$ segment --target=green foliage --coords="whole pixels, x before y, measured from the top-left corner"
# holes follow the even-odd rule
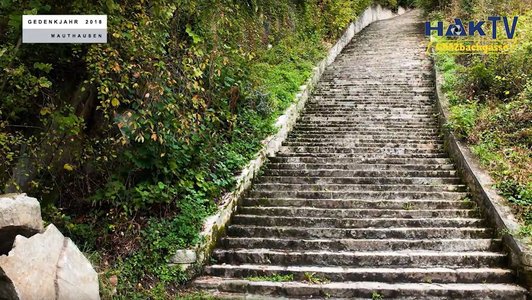
[[[274,274],[267,276],[257,276],[245,278],[248,280],[253,281],[262,281],[281,282],[286,282],[293,281],[293,274],[287,274],[283,275],[274,273]]]
[[[518,183],[514,180],[508,179],[510,180],[505,180],[497,184],[497,187],[501,192],[509,201],[519,205],[532,205],[532,184],[530,183],[526,185]]]
[[[166,298],[167,287],[185,281],[185,274],[167,265],[173,251],[196,244],[203,219],[214,211],[222,194],[233,187],[235,174],[262,148],[261,141],[275,131],[274,121],[291,102],[317,62],[350,22],[370,4],[371,0],[312,1],[230,0],[205,1],[130,1],[126,4],[113,0],[56,2],[49,0],[25,1],[2,0],[0,4],[0,140],[0,164],[4,172],[0,173],[0,192],[23,191],[41,199],[44,218],[56,224],[88,252],[98,251],[98,260],[104,270],[102,285],[107,297],[130,299]],[[108,44],[21,44],[21,14],[64,14],[108,14]],[[118,276],[117,286],[110,286],[109,276]],[[397,1],[379,1],[393,8]]]
[[[519,23],[517,27],[519,42],[513,50],[507,53],[484,55],[460,55],[438,54],[436,58],[437,67],[443,74],[443,90],[449,99],[451,115],[449,125],[457,135],[467,140],[473,151],[495,179],[497,189],[504,196],[523,223],[521,234],[526,236],[530,234],[529,228],[532,223],[532,210],[531,188],[532,176],[530,150],[532,146],[532,96],[532,69],[527,61],[532,53],[532,26],[527,21],[531,16],[529,8],[525,14],[519,14]],[[509,1],[506,6],[501,7],[496,3],[478,5],[469,1],[461,2],[452,1],[451,7],[461,7],[465,5],[471,18],[493,15],[490,10],[502,15],[512,14],[519,10],[522,3],[518,1]],[[445,12],[447,18],[457,13],[451,9]]]
[[[383,299],[383,296],[379,293],[375,291],[373,291],[372,294],[371,299],[374,300],[379,300]]]
[[[443,7],[444,1],[440,0],[415,0],[415,6],[424,10],[425,12],[429,12],[435,10],[442,9]]]
[[[470,133],[474,126],[476,121],[478,108],[476,103],[471,103],[469,104],[462,104],[451,107],[451,114],[449,120],[449,126],[461,137],[467,137]]]
[[[324,284],[329,282],[331,281],[322,276],[318,275],[314,272],[305,272],[304,275],[304,281],[305,281],[311,284]]]

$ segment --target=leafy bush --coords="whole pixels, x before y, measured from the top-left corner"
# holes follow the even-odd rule
[[[465,137],[469,136],[476,122],[478,108],[476,103],[469,104],[462,104],[451,107],[451,114],[449,119],[450,125],[460,137]]]
[[[531,66],[527,61],[532,53],[532,25],[528,21],[531,16],[530,7],[520,1],[509,1],[503,5],[499,2],[476,4],[469,1],[453,1],[448,6],[466,9],[471,18],[482,18],[489,14],[511,15],[519,11],[528,11],[524,14],[519,14],[519,22],[517,28],[519,42],[513,50],[507,53],[485,55],[481,54],[469,55],[454,55],[438,54],[436,58],[438,68],[443,72],[444,81],[443,88],[451,105],[450,127],[461,137],[465,138],[470,144],[474,152],[495,179],[497,189],[504,196],[523,223],[521,234],[530,237],[532,222],[532,207],[531,190],[532,175],[530,150],[532,146],[532,89]],[[454,16],[454,10],[444,10],[447,18]]]
[[[263,0],[131,1],[124,3],[113,0],[97,1],[0,1],[0,110],[0,167],[0,192],[23,191],[41,199],[44,218],[57,224],[88,252],[98,251],[97,262],[104,270],[104,291],[110,276],[118,276],[117,298],[156,298],[165,293],[167,285],[184,281],[184,274],[166,265],[173,250],[195,244],[204,217],[213,212],[222,194],[233,187],[235,173],[255,155],[265,137],[274,132],[274,120],[291,102],[300,85],[308,78],[315,64],[351,21],[373,1],[367,0],[313,1]],[[31,44],[21,44],[21,14],[108,14],[108,44]],[[396,6],[396,1],[386,1],[387,6]]]

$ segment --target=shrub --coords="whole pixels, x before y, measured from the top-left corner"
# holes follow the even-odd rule
[[[462,104],[451,107],[451,114],[449,119],[450,125],[460,137],[467,137],[470,135],[471,131],[475,125],[478,109],[476,102],[469,104]]]

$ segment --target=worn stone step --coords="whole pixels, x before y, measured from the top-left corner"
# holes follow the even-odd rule
[[[391,109],[398,108],[406,110],[422,108],[428,108],[434,111],[435,95],[414,95],[406,100],[398,96],[390,95],[380,102],[387,102],[385,103],[378,103],[370,101],[372,100],[377,100],[376,97],[368,95],[345,95],[341,97],[336,97],[333,95],[311,95],[305,107],[307,109],[325,108],[329,106],[346,106],[353,107],[353,106],[384,109]]]
[[[291,137],[286,141],[292,143],[297,142],[304,143],[302,142],[311,143],[334,143],[338,142],[345,143],[385,143],[408,144],[443,144],[442,140],[436,137],[432,138],[419,138],[397,137],[391,136],[385,137],[379,136],[371,137],[373,136],[356,138],[348,137],[335,137],[323,136],[321,137]]]
[[[313,227],[321,228],[325,227],[344,228],[388,228],[411,227],[416,227],[420,228],[427,227],[459,227],[463,228],[468,227],[480,227],[485,225],[484,219],[474,218],[400,218],[395,217],[379,218],[352,218],[330,217],[308,217],[280,216],[248,215],[242,214],[238,214],[232,217],[232,224],[245,225],[269,226],[273,227],[280,226]]]
[[[341,125],[352,125],[373,123],[385,125],[419,125],[422,127],[428,127],[436,123],[437,121],[436,117],[427,115],[417,116],[403,113],[399,116],[395,114],[388,114],[380,116],[374,113],[369,115],[369,113],[362,116],[354,117],[356,116],[328,117],[305,116],[298,119],[298,124],[305,125],[323,125],[331,127],[335,127]]]
[[[261,237],[223,237],[220,243],[220,247],[226,248],[242,248],[246,249],[255,248],[286,249],[304,251],[304,250],[357,251],[392,251],[415,250],[424,250],[443,251],[447,250],[458,251],[501,251],[501,239],[478,238],[472,239],[350,239],[346,238],[340,239],[311,239],[289,238]]]
[[[442,200],[440,199],[436,200],[432,199],[422,200],[408,200],[402,199],[398,200],[382,199],[377,198],[371,199],[319,199],[283,198],[268,198],[262,197],[258,198],[248,197],[243,200],[243,204],[247,206],[280,206],[303,207],[328,208],[333,208],[370,209],[402,209],[406,210],[425,209],[466,209],[475,207],[475,204],[471,201]]]
[[[379,148],[373,148],[371,152],[348,152],[344,153],[340,151],[334,152],[316,152],[318,151],[310,152],[278,152],[276,156],[291,157],[317,157],[348,158],[381,158],[448,158],[448,156],[445,152],[436,150],[430,151],[419,151],[416,149],[405,151],[401,149],[396,149],[390,148],[383,150],[379,150]]]
[[[340,120],[344,118],[369,116],[372,115],[379,115],[383,117],[398,114],[405,114],[410,116],[429,117],[434,117],[435,113],[434,109],[432,107],[428,106],[424,108],[408,108],[369,106],[360,106],[355,109],[327,108],[309,107],[304,110],[303,115],[308,118],[330,119],[331,118]]]
[[[418,250],[416,251],[410,250],[402,252],[396,251],[345,252],[327,251],[287,251],[268,249],[216,249],[213,253],[213,258],[217,261],[222,261],[228,264],[265,264],[298,265],[335,266],[366,267],[379,267],[383,266],[392,267],[396,267],[407,266],[412,268],[417,267],[469,267],[478,268],[494,266],[501,266],[506,263],[506,255],[495,252],[449,252]]]
[[[420,153],[435,154],[445,154],[443,146],[436,146],[420,148],[416,147],[407,147],[391,145],[387,146],[376,145],[368,146],[360,145],[362,146],[345,146],[341,145],[331,146],[315,146],[283,146],[280,148],[280,152],[289,153],[368,153],[372,153],[407,154],[416,154]]]
[[[307,106],[301,115],[305,116],[328,117],[335,117],[368,116],[372,114],[380,114],[384,115],[395,114],[415,114],[431,116],[435,116],[436,113],[432,105],[420,105],[411,107],[403,104],[390,105],[370,104],[346,105],[321,103]]]
[[[336,164],[351,164],[355,163],[376,164],[392,164],[396,165],[403,164],[420,164],[424,165],[429,164],[452,164],[452,161],[448,158],[339,158],[329,157],[325,158],[315,157],[291,157],[275,156],[268,158],[271,163],[316,163],[325,164],[329,163]]]
[[[406,133],[402,132],[398,132],[392,133],[388,131],[384,131],[380,130],[376,131],[371,131],[363,132],[355,130],[349,130],[351,131],[339,132],[329,132],[325,135],[323,132],[313,131],[315,132],[309,131],[304,132],[302,131],[294,131],[289,134],[289,138],[296,138],[300,137],[309,138],[318,138],[322,137],[331,138],[354,138],[352,139],[365,138],[369,139],[376,138],[387,139],[391,138],[414,139],[421,139],[425,138],[436,139],[440,139],[439,132],[434,131],[434,132],[425,134],[417,132]]]
[[[441,185],[419,185],[411,184],[407,185],[397,184],[377,184],[373,183],[367,184],[322,184],[318,185],[314,184],[292,184],[270,183],[259,183],[254,185],[253,191],[302,191],[325,192],[349,192],[366,191],[370,192],[379,191],[384,191],[419,192],[465,192],[467,190],[465,185],[453,185],[449,184]]]
[[[307,121],[297,122],[294,128],[296,130],[308,130],[317,129],[321,130],[325,129],[333,131],[350,130],[356,129],[367,130],[385,129],[397,131],[426,132],[432,132],[437,130],[436,120],[431,123],[427,121],[421,122],[402,120],[393,121],[393,120],[388,121],[384,120],[361,120],[350,122],[343,121],[335,122],[313,122]]]
[[[430,283],[406,283],[398,284],[379,282],[366,282],[362,281],[350,282],[334,282],[319,284],[296,282],[283,282],[253,281],[242,279],[236,279],[216,277],[200,277],[194,283],[195,287],[222,292],[229,292],[247,294],[246,299],[256,299],[254,294],[269,295],[267,299],[274,299],[275,295],[281,295],[285,297],[304,299],[372,299],[377,295],[384,299],[398,298],[403,299],[424,299],[428,300],[439,299],[502,299],[525,300],[527,292],[523,287],[512,284],[477,283],[473,284],[455,283],[448,284]],[[231,299],[238,299],[239,295],[230,295]]]
[[[417,131],[415,132],[402,132],[396,131],[395,134],[390,132],[389,130],[375,129],[375,131],[369,132],[362,132],[356,129],[352,128],[344,131],[330,131],[326,132],[317,130],[309,131],[293,131],[289,136],[289,138],[305,137],[306,138],[318,138],[322,137],[333,138],[360,138],[364,137],[369,138],[373,137],[384,138],[407,138],[420,139],[424,138],[439,139],[439,132],[421,133]]]
[[[289,140],[282,143],[283,146],[290,147],[296,147],[302,151],[306,151],[309,147],[316,148],[335,149],[342,149],[344,152],[346,148],[351,149],[356,149],[360,148],[367,149],[371,148],[384,149],[403,149],[407,150],[411,149],[430,150],[435,150],[442,151],[444,148],[442,143],[424,143],[386,142],[354,142],[338,140],[333,142],[329,141],[313,142],[306,142]]]
[[[291,184],[315,184],[319,185],[328,184],[414,184],[429,185],[452,184],[457,184],[461,183],[460,177],[296,177],[290,176],[286,177],[282,176],[262,176],[254,182],[259,183],[268,183]]]
[[[303,282],[309,280],[310,275],[321,283],[328,282],[357,281],[372,281],[394,283],[402,283],[406,282],[417,283],[511,283],[514,279],[514,272],[508,269],[496,268],[446,268],[442,267],[430,268],[388,268],[384,267],[376,268],[369,268],[306,266],[284,266],[252,264],[232,265],[227,264],[219,265],[210,266],[206,268],[206,275],[213,276],[240,278],[259,277],[269,277],[277,275],[291,275],[294,281],[299,281]]]
[[[427,127],[427,125],[419,123],[413,123],[403,124],[400,122],[387,122],[389,123],[381,122],[360,122],[356,123],[346,123],[330,124],[308,123],[299,123],[295,125],[294,130],[307,132],[311,131],[326,132],[353,132],[357,129],[364,130],[368,129],[375,130],[382,130],[402,132],[416,132],[428,133],[437,131],[432,127],[434,126]]]
[[[478,211],[473,209],[420,209],[422,210],[391,209],[328,209],[308,207],[290,207],[239,207],[239,213],[245,215],[283,216],[302,217],[319,217],[342,218],[384,218],[388,217],[417,219],[418,218],[450,218],[454,217],[458,218],[479,217]]]
[[[418,126],[422,128],[426,128],[430,126],[435,125],[437,121],[435,117],[431,116],[415,117],[403,114],[400,118],[394,115],[390,115],[379,117],[368,114],[367,116],[355,117],[340,117],[336,118],[328,117],[324,118],[314,117],[303,117],[298,120],[298,125],[305,126],[321,126],[334,127],[355,126],[363,124],[377,124],[383,126],[401,126],[403,127]]]
[[[316,117],[334,117],[338,118],[346,116],[346,117],[357,116],[366,116],[372,113],[385,115],[394,114],[403,114],[401,113],[425,116],[433,116],[437,113],[432,105],[418,106],[403,105],[403,106],[396,105],[392,106],[377,105],[373,104],[350,106],[345,107],[340,105],[337,106],[333,105],[327,105],[325,102],[319,105],[318,104],[306,106],[302,114],[303,116]]]
[[[441,192],[437,191],[433,192],[403,191],[329,191],[295,190],[286,191],[254,190],[249,193],[250,197],[259,198],[288,198],[303,199],[307,198],[314,199],[370,199],[397,200],[401,199],[410,200],[454,200],[458,201],[467,197],[469,193],[463,192]]]
[[[445,153],[406,153],[401,154],[393,153],[303,153],[305,152],[298,153],[282,152],[278,152],[276,155],[280,157],[307,157],[330,158],[334,159],[337,158],[348,158],[371,159],[384,159],[391,158],[404,159],[427,158],[448,158],[448,155]]]
[[[365,103],[359,99],[364,99],[373,100],[373,103],[394,103],[393,98],[397,100],[401,99],[406,102],[415,97],[416,96],[432,96],[434,92],[429,88],[418,88],[417,90],[397,89],[375,89],[371,90],[362,88],[345,91],[342,89],[332,89],[317,91],[314,95],[314,99],[323,99],[332,98],[336,101],[341,101],[354,100],[348,97],[360,97],[356,103]],[[416,103],[431,103],[429,102],[417,101]]]
[[[287,169],[285,170],[294,169],[299,170],[303,169],[316,170],[333,169],[340,170],[338,169],[349,170],[454,170],[454,165],[450,164],[391,164],[369,163],[346,163],[342,164],[330,163],[269,163],[267,168],[274,169]]]
[[[292,226],[286,227],[280,226],[270,227],[266,226],[244,225],[239,225],[235,224],[228,227],[228,235],[235,237],[259,237],[268,238],[272,237],[283,238],[299,238],[312,239],[317,238],[322,239],[326,238],[339,239],[351,238],[352,239],[456,239],[485,238],[490,238],[493,233],[493,230],[486,228],[466,227],[468,228],[430,227],[419,228],[415,227],[381,228],[351,228],[353,229],[325,227],[321,228],[297,227]]]
[[[314,177],[452,177],[458,174],[454,170],[354,170],[332,169],[303,170],[299,169],[297,170],[275,169],[266,169],[263,174],[269,176],[288,176],[303,177],[307,176]]]
[[[385,128],[373,125],[363,126],[352,126],[349,128],[332,128],[326,132],[327,127],[316,127],[304,128],[304,130],[300,130],[296,126],[291,133],[294,134],[322,134],[327,133],[339,135],[342,134],[361,135],[365,136],[370,135],[399,136],[437,136],[439,133],[439,129],[430,127],[420,128]],[[388,129],[384,132],[383,129]]]

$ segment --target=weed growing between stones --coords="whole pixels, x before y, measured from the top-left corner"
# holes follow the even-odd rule
[[[287,282],[295,280],[293,274],[285,274],[283,275],[274,273],[274,274],[267,276],[258,276],[248,277],[245,279],[252,281],[261,281],[280,282]]]

